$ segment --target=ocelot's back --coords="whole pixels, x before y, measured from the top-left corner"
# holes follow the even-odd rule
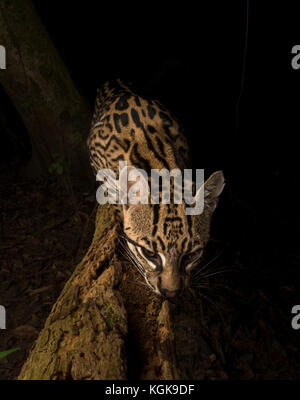
[[[151,170],[182,170],[188,165],[189,155],[187,141],[179,124],[159,102],[140,96],[119,80],[115,82],[107,82],[104,87],[98,90],[92,124],[88,139],[88,145],[91,165],[96,174],[101,169],[111,169],[117,177],[116,185],[118,186],[120,162],[126,163],[127,167],[142,169],[151,177]],[[122,223],[124,243],[133,263],[143,275],[150,288],[157,293],[169,297],[174,297],[190,284],[190,271],[196,266],[209,239],[210,220],[224,186],[223,172],[219,171],[212,175],[198,191],[196,196],[204,193],[204,211],[199,215],[187,215],[185,201],[178,205],[172,197],[168,204],[163,204],[160,200],[159,204],[133,204],[129,202],[121,207]],[[128,180],[126,190],[130,190],[131,184]]]

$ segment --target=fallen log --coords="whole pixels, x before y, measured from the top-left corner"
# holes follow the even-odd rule
[[[54,306],[34,346],[19,375],[19,379],[43,379],[47,380],[68,379],[126,379],[127,365],[125,347],[125,341],[127,334],[127,320],[126,313],[121,296],[115,288],[118,284],[122,276],[122,266],[115,254],[115,248],[117,244],[117,231],[118,227],[112,207],[102,206],[98,210],[93,241],[87,253],[70,278]]]

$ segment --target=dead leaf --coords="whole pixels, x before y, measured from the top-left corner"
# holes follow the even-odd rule
[[[30,325],[20,325],[20,326],[14,329],[14,333],[19,336],[32,336],[37,334],[38,332],[39,331],[32,326]]]
[[[52,286],[44,286],[46,287],[42,287],[37,289],[32,290],[29,292],[28,293],[29,296],[33,296],[33,295],[41,293],[46,291],[52,288]]]

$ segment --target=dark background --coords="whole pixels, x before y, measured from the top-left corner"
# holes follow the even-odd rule
[[[289,253],[299,253],[298,170],[298,120],[300,71],[294,71],[291,66],[291,48],[300,42],[300,32],[296,10],[285,2],[266,2],[250,1],[248,40],[245,69],[245,80],[242,90],[237,124],[237,103],[241,87],[246,28],[246,1],[186,3],[142,2],[136,4],[129,2],[116,3],[95,1],[70,2],[44,0],[34,2],[40,16],[78,86],[93,106],[97,87],[108,79],[118,77],[131,80],[137,87],[160,99],[182,122],[191,144],[194,168],[204,168],[208,174],[217,169],[224,169],[227,184],[215,218],[214,228],[218,237],[228,240],[241,250],[252,268],[264,267],[280,274],[287,271],[291,280],[299,270],[289,260]],[[0,102],[11,117],[11,125],[26,144],[26,133],[6,95],[1,91]],[[16,155],[3,138],[2,159],[10,160]]]

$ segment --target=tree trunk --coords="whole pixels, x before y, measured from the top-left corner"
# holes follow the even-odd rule
[[[90,171],[85,145],[85,138],[88,132],[91,113],[88,105],[75,86],[66,67],[60,57],[30,0],[1,0],[0,7],[0,34],[1,44],[5,47],[7,60],[6,69],[0,71],[0,81],[20,115],[28,131],[32,145],[32,158],[25,172],[31,176],[40,174],[47,171],[50,164],[58,160],[63,168],[71,170],[71,175],[86,179]]]

